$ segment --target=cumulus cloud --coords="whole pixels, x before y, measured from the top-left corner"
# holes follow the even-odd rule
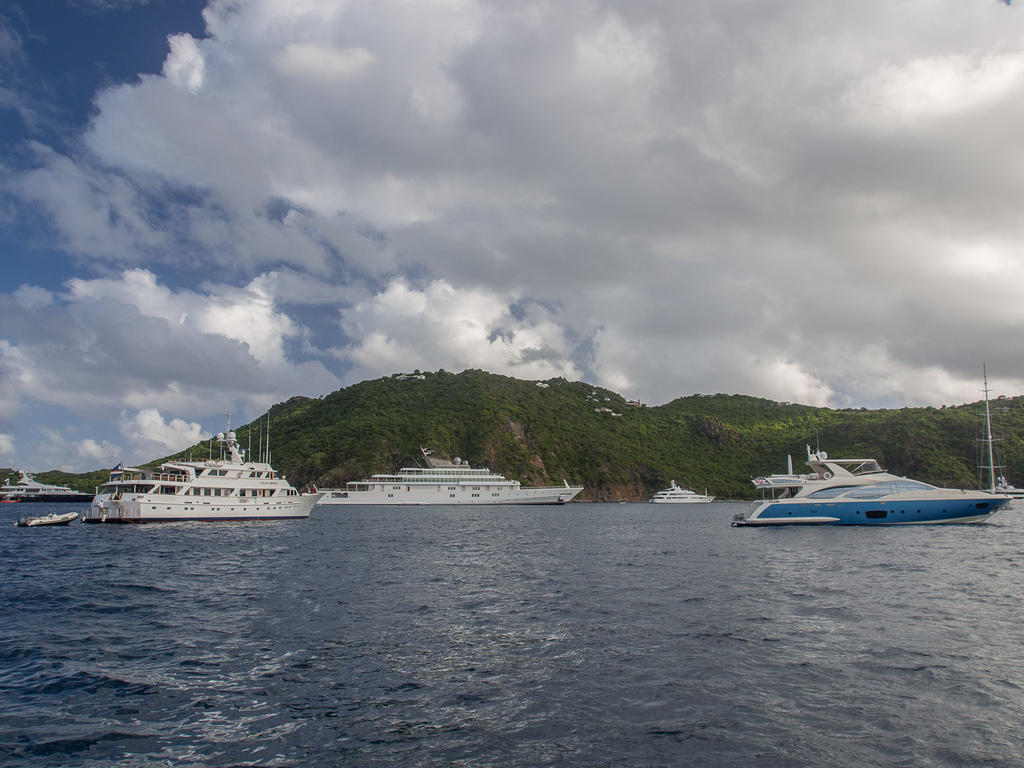
[[[0,455],[7,456],[11,456],[15,454],[15,445],[13,436],[9,434],[0,433]]]
[[[563,329],[540,307],[517,305],[489,290],[459,290],[442,280],[435,281],[418,291],[397,279],[382,293],[342,311],[341,324],[347,335],[360,341],[337,353],[358,365],[358,375],[372,377],[396,371],[441,368],[458,371],[467,368],[478,368],[528,379],[561,376],[573,379],[581,374],[570,359],[571,351]]]
[[[240,398],[252,408],[290,394],[311,393],[396,370],[477,367],[527,378],[582,377],[656,404],[690,392],[739,392],[819,405],[892,406],[972,400],[983,358],[1004,391],[1020,391],[1024,361],[1012,355],[1024,327],[1021,195],[1024,67],[1016,6],[932,0],[831,5],[799,0],[768,4],[502,3],[468,0],[358,3],[214,0],[205,11],[202,39],[170,30],[162,69],[100,90],[79,140],[57,148],[35,140],[0,180],[15,212],[43,213],[53,230],[51,244],[79,260],[63,291],[28,284],[0,298],[0,429],[22,440],[6,423],[28,398],[110,418],[157,409],[164,425],[230,409]]]
[[[155,456],[165,455],[179,451],[186,447],[193,445],[209,437],[210,433],[204,431],[199,423],[176,418],[166,421],[157,408],[146,408],[133,413],[122,411],[120,421],[120,430],[127,440],[139,450],[148,450],[150,455]]]
[[[274,310],[274,298],[263,288],[263,281],[257,278],[242,290],[228,288],[216,296],[185,292],[175,292],[159,284],[154,274],[141,268],[127,271],[117,279],[98,279],[94,280],[72,279],[68,284],[70,299],[75,302],[106,304],[118,302],[134,308],[139,314],[164,321],[169,326],[218,336],[243,343],[252,357],[259,363],[281,365],[284,361],[284,339],[297,331],[288,316]]]
[[[916,59],[897,65],[885,66],[861,81],[852,89],[847,98],[852,117],[863,121],[867,128],[908,129],[925,125],[938,119],[946,119],[999,105],[1004,102],[1019,99],[1024,88],[1024,55],[1016,51],[984,56],[961,54]]]
[[[91,438],[77,438],[71,429],[36,426],[37,439],[30,453],[19,452],[16,458],[20,468],[40,471],[54,469],[67,472],[79,472],[112,466],[118,460],[114,458],[123,454],[123,449],[120,445],[104,440],[98,440]]]
[[[375,60],[373,53],[364,48],[359,47],[342,49],[311,43],[293,43],[285,46],[275,59],[275,64],[282,72],[294,77],[302,78],[308,76],[327,78],[348,78],[358,75],[372,65]]]
[[[198,43],[190,34],[178,34],[167,37],[170,51],[163,65],[163,75],[172,84],[194,93],[200,90],[203,84],[205,71],[205,62]]]
[[[59,410],[72,421],[80,419],[120,425],[121,440],[57,433],[54,426],[35,455],[37,462],[54,461],[64,467],[76,460],[78,469],[91,469],[96,458],[143,461],[179,448],[197,436],[200,422],[234,411],[237,418],[254,418],[271,404],[299,393],[316,395],[336,389],[341,380],[316,359],[293,360],[288,349],[289,339],[303,334],[303,328],[278,308],[268,286],[274,286],[273,275],[255,278],[246,286],[219,285],[196,291],[170,288],[148,271],[135,269],[107,278],[69,280],[66,292],[47,296],[47,292],[20,287],[15,295],[0,294],[0,315],[6,317],[0,350],[0,424],[12,422],[32,402]],[[69,455],[60,458],[60,445],[66,446]]]
[[[53,302],[54,296],[53,292],[43,288],[26,284],[19,287],[13,294],[15,301],[22,307],[29,310],[36,309],[47,306]]]

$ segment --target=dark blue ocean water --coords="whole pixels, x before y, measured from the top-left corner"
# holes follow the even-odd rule
[[[13,766],[1022,766],[1024,755],[1024,509],[1002,511],[988,525],[879,528],[732,529],[728,522],[744,505],[576,504],[560,507],[352,508],[315,513],[309,521],[19,529],[10,524],[24,508],[3,509],[0,525],[0,765]]]

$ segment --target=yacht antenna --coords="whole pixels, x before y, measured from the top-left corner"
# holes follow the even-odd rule
[[[262,462],[263,460],[263,419],[262,414],[259,420],[259,424],[258,428],[259,432],[259,461]]]
[[[226,413],[226,430],[224,434],[225,441],[221,443],[221,455],[220,457],[222,461],[224,458],[224,449],[227,444],[228,436],[231,430],[230,425],[230,413]]]

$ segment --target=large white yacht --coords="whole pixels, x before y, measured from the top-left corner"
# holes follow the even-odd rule
[[[318,503],[322,505],[470,505],[503,504],[562,504],[571,500],[582,490],[582,486],[571,486],[564,480],[564,486],[523,488],[518,481],[508,479],[485,468],[471,468],[469,463],[456,457],[451,460],[432,456],[429,450],[420,448],[427,467],[406,467],[393,474],[376,474],[366,480],[348,482],[344,489],[328,489]]]
[[[202,461],[168,461],[154,469],[117,467],[111,472],[109,480],[101,487],[83,521],[89,523],[133,523],[193,520],[206,521],[308,518],[312,508],[321,497],[321,493],[300,493],[266,461],[254,462],[244,460],[234,432],[226,431],[215,436],[221,447],[221,458]]]
[[[706,490],[703,494],[699,494],[690,489],[682,488],[676,484],[675,480],[672,480],[669,487],[655,493],[649,501],[649,503],[708,503],[714,500],[714,496],[708,494]]]
[[[35,480],[27,471],[19,470],[20,479],[18,483],[12,485],[7,478],[0,490],[0,498],[4,501],[33,502],[88,502],[93,498],[92,494],[75,491],[65,486],[60,486],[42,483]]]

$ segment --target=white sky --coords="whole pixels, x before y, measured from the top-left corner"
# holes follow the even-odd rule
[[[602,2],[211,0],[203,14],[204,37],[167,28],[161,70],[105,83],[92,94],[92,108],[60,146],[29,133],[0,172],[6,224],[29,214],[39,223],[18,247],[60,253],[60,268],[26,272],[0,291],[0,463],[81,470],[157,456],[219,429],[227,409],[248,420],[291,394],[319,395],[354,382],[403,370],[480,368],[523,378],[578,377],[655,405],[691,393],[740,393],[834,407],[934,405],[978,400],[985,360],[998,393],[1019,394],[1024,380],[1024,214],[1024,9],[989,0]],[[0,18],[0,69],[24,66],[28,44],[16,17]],[[3,88],[0,105],[24,117],[40,107],[26,92]]]

